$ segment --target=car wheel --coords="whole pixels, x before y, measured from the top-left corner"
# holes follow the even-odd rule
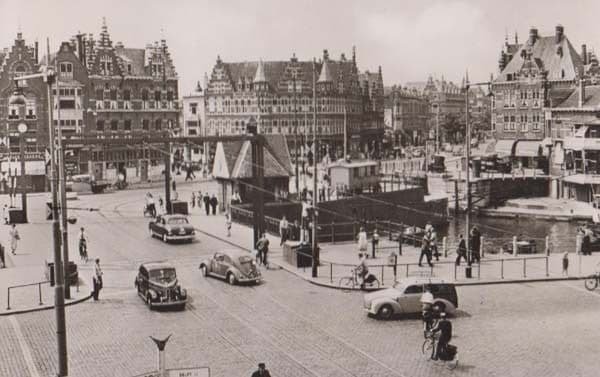
[[[230,285],[235,285],[236,281],[235,275],[233,273],[229,273],[227,276],[227,280]]]
[[[380,319],[387,320],[391,318],[394,313],[393,310],[392,306],[388,304],[386,304],[381,307],[380,308],[377,313],[377,317]]]
[[[202,276],[207,277],[208,273],[208,270],[206,265],[201,265],[200,268],[202,275]]]
[[[167,237],[167,235],[165,234],[163,234],[162,239],[164,243],[167,243],[168,242]]]

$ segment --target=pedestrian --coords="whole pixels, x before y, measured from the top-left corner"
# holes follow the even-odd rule
[[[269,242],[268,238],[266,237],[266,233],[263,233],[257,243],[256,246],[258,253],[259,264],[261,264],[265,266],[267,266],[267,256],[268,252]]]
[[[12,254],[16,256],[17,245],[18,247],[18,241],[20,240],[20,236],[15,224],[12,224],[12,225],[9,231],[11,250]]]
[[[86,263],[87,263],[88,259],[87,246],[87,240],[86,236],[84,232],[84,227],[80,227],[79,242],[79,246],[80,260]]]
[[[195,177],[193,173],[193,170],[190,164],[186,168],[186,176],[185,181],[187,182],[189,180],[193,180]]]
[[[287,241],[288,237],[289,228],[289,224],[287,220],[285,214],[280,221],[279,226],[279,231],[281,239],[280,244],[281,245],[282,245]]]
[[[291,228],[291,236],[293,241],[300,241],[300,226],[298,220],[294,220],[294,222]]]
[[[209,215],[210,213],[210,197],[207,191],[204,195],[203,200],[205,208],[206,215]]]
[[[3,245],[1,243],[0,246],[0,268],[6,268],[5,255],[5,249]]]
[[[231,216],[229,213],[226,213],[225,217],[226,221],[225,220],[227,231],[227,237],[230,237],[231,235],[231,229],[232,225]]]
[[[214,193],[210,199],[210,204],[212,208],[212,214],[215,215],[216,215],[216,212],[218,203],[218,199],[217,199],[215,194]]]
[[[175,193],[177,190],[176,186],[177,188],[176,182],[174,178],[172,178],[172,189]]]
[[[568,277],[569,258],[569,254],[568,251],[563,254],[562,263],[562,273],[563,275]]]
[[[258,364],[258,370],[254,372],[251,376],[252,377],[271,377],[270,373],[269,372],[266,368],[265,363],[262,363],[262,362]]]
[[[418,263],[419,267],[422,267],[422,262],[423,256],[425,256],[427,260],[428,266],[433,267],[432,261],[431,248],[431,230],[428,231],[426,231],[422,242],[421,251]]]
[[[203,197],[201,192],[199,189],[197,196],[196,195],[197,199],[197,205],[200,210],[202,206],[202,203]]]
[[[477,227],[475,226],[474,226],[471,231],[471,239],[470,243],[471,253],[471,262],[476,261],[480,264],[480,255],[481,239],[481,235]]]
[[[94,268],[93,283],[93,290],[92,295],[95,302],[99,299],[99,295],[100,291],[103,287],[103,273],[100,266],[100,259],[96,259],[95,262]]]
[[[459,242],[457,250],[457,255],[455,263],[458,267],[460,264],[461,258],[465,260],[465,262],[467,262],[466,249],[466,244],[462,234],[460,234],[459,237]]]
[[[397,281],[397,273],[398,253],[395,249],[393,249],[388,258],[388,264],[392,267],[393,271],[394,278],[394,282]]]
[[[196,200],[195,192],[192,191],[191,202],[191,208],[193,209],[195,208]]]
[[[4,204],[2,211],[4,222],[5,225],[7,225],[9,224],[9,220],[8,213],[9,213],[7,204]]]
[[[437,232],[436,232],[434,227],[431,227],[431,241],[430,245],[433,256],[435,256],[437,262],[438,260],[439,262],[439,252],[437,242]]]
[[[364,227],[361,226],[358,235],[358,243],[359,253],[363,253],[365,254],[367,253],[368,243],[367,234]]]
[[[429,286],[425,286],[424,292],[421,296],[420,300],[422,307],[422,315],[424,335],[427,336],[428,332],[433,328],[434,315],[433,311],[434,297],[432,293]]]
[[[589,234],[586,233],[583,235],[581,247],[582,253],[584,255],[591,255],[590,246],[590,238]]]
[[[377,229],[375,229],[372,236],[372,258],[375,258],[376,256],[376,250],[378,246],[379,240],[379,235]]]

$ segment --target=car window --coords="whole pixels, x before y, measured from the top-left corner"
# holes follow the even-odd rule
[[[188,220],[185,218],[170,218],[167,223],[170,225],[179,225],[188,224]]]
[[[239,259],[240,263],[244,264],[245,263],[251,263],[254,259],[249,256],[240,256]]]
[[[176,280],[176,270],[173,268],[164,268],[160,269],[157,269],[150,271],[150,279],[156,281],[158,281],[164,283],[168,283],[172,282]]]
[[[231,259],[228,255],[224,255],[223,258],[225,263],[232,264],[232,260]]]
[[[216,253],[214,257],[215,260],[218,261],[223,261],[224,257],[224,255],[219,253]]]
[[[419,285],[413,285],[408,287],[407,287],[405,291],[403,292],[406,294],[412,294],[423,293],[423,286]]]

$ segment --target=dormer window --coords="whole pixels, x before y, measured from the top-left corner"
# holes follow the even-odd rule
[[[72,79],[73,77],[73,65],[68,62],[64,62],[59,64],[59,73],[61,78]]]
[[[112,70],[112,61],[109,56],[104,55],[100,59],[100,73],[103,75],[110,75]]]

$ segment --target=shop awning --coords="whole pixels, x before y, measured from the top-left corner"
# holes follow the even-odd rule
[[[564,182],[582,185],[591,184],[596,185],[600,185],[600,175],[582,174],[573,174],[575,175],[565,176],[563,179]]]
[[[512,156],[513,154],[513,148],[516,141],[514,140],[498,140],[495,145],[494,150],[496,154],[498,154],[499,157],[504,156]]]
[[[519,157],[537,157],[542,155],[541,146],[541,140],[520,140],[516,142],[515,152],[514,156]]]

